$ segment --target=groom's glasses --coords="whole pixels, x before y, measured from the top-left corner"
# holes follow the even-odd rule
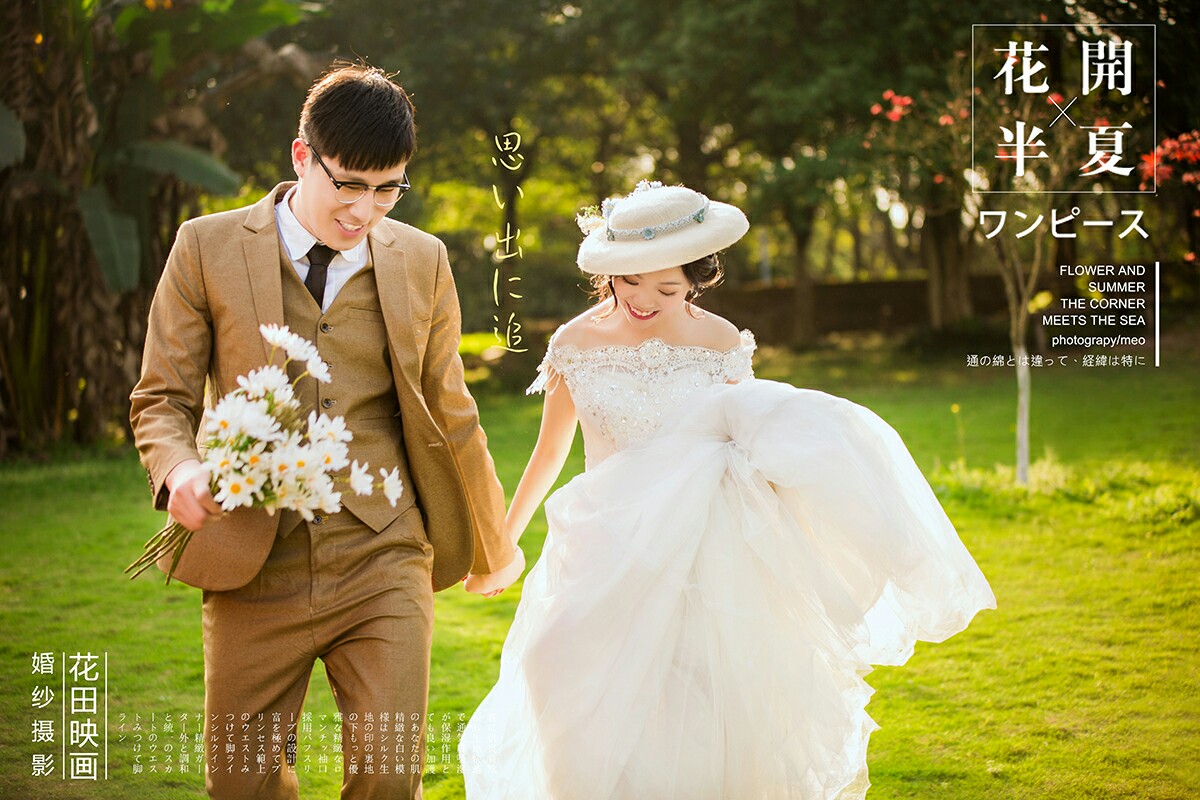
[[[395,205],[411,187],[405,171],[402,183],[392,183],[375,186],[371,186],[358,182],[339,181],[335,178],[312,145],[306,142],[315,159],[324,171],[335,188],[335,197],[339,203],[350,205],[361,199],[368,190],[373,191],[373,197],[375,205],[385,208]]]

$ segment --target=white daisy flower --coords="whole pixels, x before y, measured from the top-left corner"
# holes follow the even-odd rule
[[[300,362],[307,362],[312,359],[319,357],[316,347],[309,341],[295,334],[291,334],[285,343],[284,347],[288,360]]]
[[[265,325],[260,326],[260,332],[266,341],[274,348],[282,348],[285,352],[289,361],[307,361],[317,354],[315,346],[308,340],[291,331],[287,326]]]
[[[294,485],[299,478],[296,463],[302,460],[301,452],[306,450],[300,435],[293,432],[286,440],[279,443],[269,452],[269,470],[274,484]]]
[[[390,473],[383,469],[380,469],[380,473],[383,478],[383,491],[390,505],[394,507],[401,496],[403,492],[403,486],[398,472],[398,468],[393,468]]]
[[[293,395],[291,381],[283,370],[275,366],[269,366],[251,371],[248,375],[238,377],[238,384],[245,392],[247,396],[253,399],[264,399],[270,397],[277,403],[282,403],[290,400]]]
[[[238,467],[240,453],[227,446],[220,446],[209,449],[204,458],[204,464],[213,478],[226,477],[233,473]]]
[[[260,333],[267,342],[273,347],[284,347],[286,342],[294,335],[287,326],[281,326],[273,324],[260,325]]]
[[[226,512],[242,506],[249,507],[253,505],[253,494],[252,490],[245,481],[243,476],[235,472],[225,476],[218,478],[218,492],[214,495],[214,499]]]
[[[330,383],[332,379],[329,367],[319,356],[315,355],[306,360],[306,370],[310,376],[322,383]]]
[[[340,416],[330,417],[324,414],[319,415],[314,411],[309,414],[307,421],[308,425],[307,434],[310,441],[315,442],[319,440],[335,442],[347,443],[353,440],[353,434],[346,426],[344,418]]]
[[[325,439],[319,439],[310,443],[312,450],[323,470],[327,472],[337,472],[349,465],[348,448],[344,443]]]
[[[374,484],[369,473],[369,465],[365,463],[361,464],[355,460],[351,466],[351,470],[349,478],[350,488],[358,495],[371,495],[373,492]]]
[[[248,448],[238,454],[238,465],[244,477],[245,482],[250,488],[256,501],[260,502],[264,499],[266,491],[270,488],[270,462],[266,452],[267,448],[267,442],[256,442]]]
[[[341,508],[341,493],[334,490],[334,484],[328,475],[321,475],[322,480],[318,480],[314,490],[314,494],[318,499],[319,504],[322,511],[327,514],[332,514],[338,512]]]
[[[222,442],[229,442],[239,437],[248,425],[250,414],[250,401],[243,395],[236,393],[231,393],[220,400],[214,410],[208,414],[206,433]]]

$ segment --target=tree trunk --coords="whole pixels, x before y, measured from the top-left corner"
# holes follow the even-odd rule
[[[1018,387],[1016,426],[1016,483],[1022,486],[1028,485],[1030,461],[1030,432],[1031,374],[1026,343],[1029,323],[1028,303],[1044,257],[1044,239],[1035,240],[1035,252],[1027,275],[1024,269],[1020,254],[1015,247],[1010,247],[1006,240],[997,237],[994,242],[1001,268],[1009,313],[1009,333]]]
[[[847,221],[853,244],[853,276],[855,280],[865,280],[867,276],[867,269],[864,251],[864,236],[862,226],[862,220],[856,209],[852,207],[850,216]]]
[[[963,241],[959,208],[927,209],[921,237],[922,259],[928,270],[928,293],[931,328],[939,331],[971,317],[973,312],[970,294],[968,262],[971,250]]]
[[[841,215],[839,207],[835,200],[827,205],[827,233],[824,245],[823,268],[824,275],[832,277],[835,273],[837,236],[841,223]]]
[[[879,209],[877,205],[871,204],[873,211],[873,217],[879,226],[885,262],[890,263],[897,274],[902,274],[906,271],[908,266],[906,254],[902,252],[897,240],[896,231],[892,223],[891,218],[887,211]],[[882,273],[886,272],[886,265],[879,271]]]
[[[1030,416],[1031,394],[1031,372],[1028,362],[1028,354],[1024,343],[1014,342],[1014,356],[1018,388],[1016,430],[1016,481],[1018,485],[1027,486],[1029,482],[1030,454]]]
[[[787,223],[794,242],[794,311],[791,344],[798,348],[808,347],[815,343],[817,336],[817,330],[815,320],[815,307],[814,284],[809,266],[807,252],[813,229],[813,222],[817,208],[813,205],[804,205],[797,207],[793,206],[787,209]]]

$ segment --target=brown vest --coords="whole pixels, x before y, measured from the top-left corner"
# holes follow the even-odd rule
[[[310,411],[343,417],[354,438],[349,444],[349,459],[369,463],[371,476],[380,484],[379,470],[397,467],[405,489],[395,507],[390,506],[379,484],[371,496],[355,496],[344,479],[350,474],[348,467],[335,476],[343,507],[378,533],[417,501],[403,444],[400,412],[391,366],[385,325],[371,262],[359,270],[344,284],[327,312],[323,315],[281,247],[282,290],[285,322],[291,330],[313,342],[330,369],[332,382],[323,384],[307,376],[295,386],[304,420]],[[304,364],[291,363],[288,370],[293,380],[304,371]],[[295,526],[284,518],[278,531],[286,536]]]

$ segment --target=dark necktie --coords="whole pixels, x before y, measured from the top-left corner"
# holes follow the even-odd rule
[[[304,282],[306,287],[316,302],[319,308],[323,308],[323,304],[328,266],[335,254],[334,250],[323,244],[317,243],[310,250],[307,255],[309,262],[309,270]]]

